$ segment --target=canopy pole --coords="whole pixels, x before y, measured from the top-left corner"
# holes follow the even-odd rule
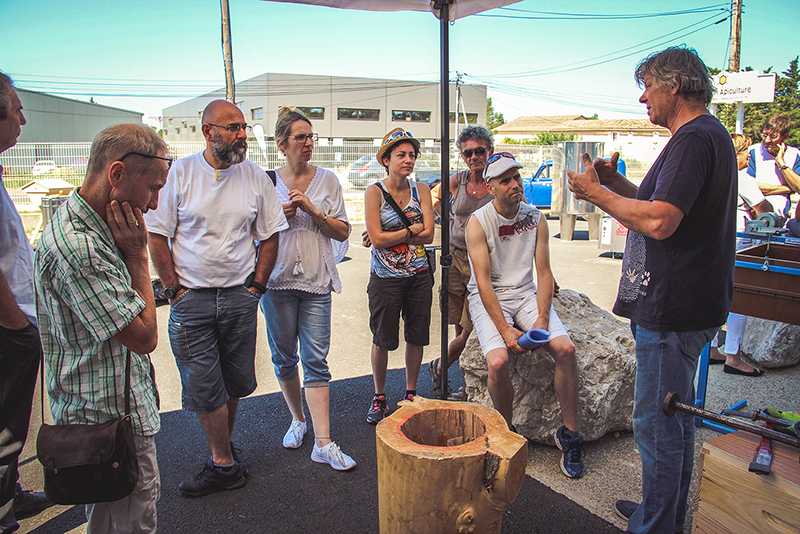
[[[440,10],[441,45],[440,49],[441,63],[440,82],[441,98],[441,208],[442,213],[441,234],[441,252],[440,256],[441,272],[441,370],[442,383],[440,399],[446,400],[448,396],[448,359],[449,337],[449,270],[452,260],[450,253],[450,191],[449,168],[449,21],[449,11],[452,0],[441,0],[437,6]]]

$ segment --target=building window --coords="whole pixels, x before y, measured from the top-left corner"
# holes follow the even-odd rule
[[[478,113],[466,113],[467,120],[467,124],[477,124],[478,120]],[[451,112],[449,115],[449,119],[451,123],[455,123],[456,121],[455,113]],[[458,118],[459,124],[463,124],[464,113],[459,113]]]
[[[165,136],[168,135],[168,129],[164,129],[163,131],[163,135]]]
[[[179,135],[180,133],[180,128],[178,128],[180,127],[176,128],[176,135]]]
[[[196,125],[191,125],[190,130],[191,128],[191,133],[196,133]]]
[[[296,106],[295,109],[301,113],[309,119],[320,120],[325,118],[325,107],[310,107]]]
[[[263,120],[263,107],[257,107],[259,108],[255,108],[251,109],[251,116],[252,120]]]
[[[612,135],[612,141],[617,141],[618,139],[618,134],[617,132],[613,132]]]
[[[418,111],[396,110],[392,110],[392,121],[395,122],[399,121],[410,122],[423,122],[430,123],[431,111]]]
[[[380,109],[368,109],[346,108],[338,108],[337,111],[339,120],[352,120],[375,121],[380,121]]]

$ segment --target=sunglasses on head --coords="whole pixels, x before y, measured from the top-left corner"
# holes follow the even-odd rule
[[[498,152],[489,157],[487,161],[487,165],[495,162],[499,160],[504,157],[509,158],[515,161],[515,157],[511,154],[507,152]]]
[[[385,145],[394,140],[401,138],[409,138],[414,139],[413,135],[409,132],[401,130],[390,135],[388,139],[383,143]]]
[[[131,155],[135,155],[151,159],[158,159],[166,161],[168,170],[170,169],[173,162],[173,158],[168,156],[169,157],[162,157],[154,155],[147,154],[134,151],[131,151],[122,156],[118,161],[122,161],[126,158]]]
[[[474,149],[467,149],[461,152],[464,157],[468,159],[475,155],[479,157],[485,155],[488,149],[485,147],[478,147]]]

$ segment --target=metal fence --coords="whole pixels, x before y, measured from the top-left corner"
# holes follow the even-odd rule
[[[4,166],[3,181],[12,199],[20,209],[34,209],[29,198],[20,188],[38,178],[60,178],[76,186],[82,184],[92,143],[20,143],[0,155],[0,165]],[[363,198],[363,192],[366,186],[385,176],[385,172],[373,157],[379,148],[374,140],[364,140],[319,139],[310,163],[331,170],[338,176],[343,186],[348,201],[357,202]],[[512,152],[524,166],[522,175],[532,175],[544,161],[552,157],[553,146],[497,145],[494,150]],[[420,156],[417,163],[417,178],[427,183],[440,176],[440,141],[421,140]],[[277,149],[273,141],[268,141],[263,150],[254,139],[250,139],[248,154],[250,160],[267,170],[277,168],[285,164],[285,157]],[[177,159],[202,151],[206,146],[201,142],[176,142],[169,145],[171,155]],[[32,170],[37,161],[52,160],[57,168],[47,174],[33,175]],[[465,168],[453,145],[451,153],[450,168],[451,173]]]

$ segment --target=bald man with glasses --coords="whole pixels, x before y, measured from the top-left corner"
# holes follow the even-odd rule
[[[211,456],[197,476],[180,484],[180,492],[186,497],[199,497],[216,491],[238,489],[245,485],[248,472],[231,440],[240,398],[250,395],[257,387],[254,367],[258,303],[277,259],[278,233],[288,225],[272,182],[261,168],[247,160],[247,133],[251,130],[238,106],[223,100],[216,100],[207,105],[202,116],[202,131],[207,144],[203,152],[175,161],[160,196],[158,209],[147,214],[150,253],[170,303],[169,333],[171,346],[181,376],[183,409],[196,413],[211,449]]]

